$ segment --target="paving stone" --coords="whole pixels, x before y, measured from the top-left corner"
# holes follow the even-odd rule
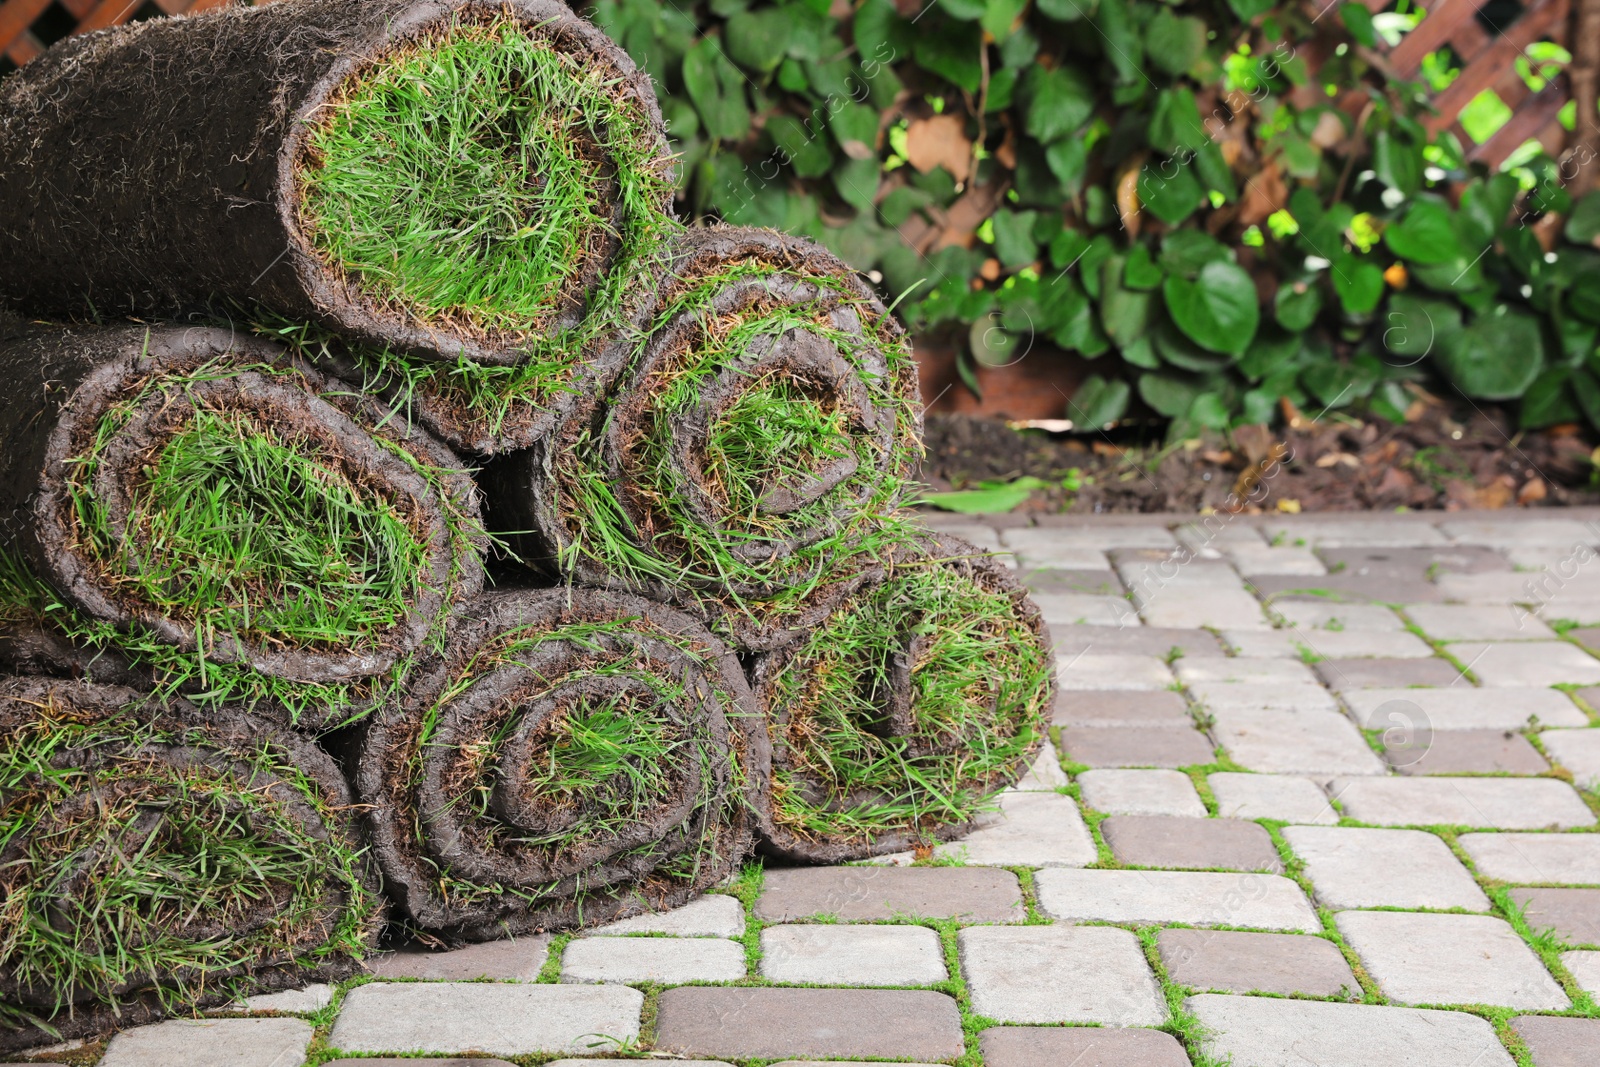
[[[1180,1043],[1171,1035],[1150,1029],[1089,1027],[1030,1027],[998,1026],[982,1031],[979,1040],[983,1061],[989,1067],[1037,1067],[1060,1064],[1072,1067],[1188,1067],[1189,1060]]]
[[[1324,775],[1351,774],[1383,774],[1386,768],[1348,718],[1330,710],[1292,711],[1214,707],[1212,733],[1219,745],[1227,749],[1234,763],[1258,772]]]
[[[1547,1016],[1525,1016],[1512,1019],[1511,1026],[1527,1045],[1535,1067],[1594,1067],[1594,1050],[1600,1046],[1600,1019],[1562,1018]]]
[[[1051,634],[1058,655],[1069,657],[1085,651],[1109,654],[1150,655],[1165,659],[1175,654],[1188,658],[1205,656],[1216,657],[1226,655],[1222,645],[1211,631],[1194,628],[1183,629],[1142,625],[1135,617],[1128,625],[1115,627],[1084,625],[1052,626]]]
[[[1321,711],[1336,712],[1338,705],[1330,693],[1319,684],[1286,685],[1265,683],[1259,684],[1215,682],[1194,682],[1186,687],[1197,702],[1214,711],[1235,709],[1244,710]]]
[[[1537,933],[1550,929],[1565,945],[1600,947],[1600,890],[1567,888],[1519,888],[1510,888],[1509,894],[1520,908],[1530,929]]]
[[[1463,683],[1436,689],[1368,689],[1341,693],[1357,722],[1365,729],[1384,730],[1396,726],[1413,726],[1434,731],[1469,729],[1522,729],[1535,717],[1543,726],[1586,726],[1589,719],[1564,693],[1551,689],[1477,689]]]
[[[1165,1002],[1133,932],[1109,927],[1023,927],[971,927],[957,934],[961,965],[966,978],[974,1014],[1012,1023],[1098,1023],[1115,1026],[1161,1025],[1167,1018]]]
[[[104,1067],[280,1067],[303,1062],[314,1033],[312,1026],[303,1020],[291,1018],[173,1020],[123,1031],[114,1035],[100,1063]]]
[[[1336,916],[1337,926],[1385,997],[1403,1004],[1482,1004],[1515,1008],[1566,1010],[1571,1002],[1534,953],[1506,921],[1488,916],[1399,912],[1347,911]]]
[[[319,1011],[333,1001],[333,989],[331,985],[318,983],[306,986],[302,988],[252,996],[245,999],[242,1006],[244,1010],[255,1012],[272,1011],[291,1014],[309,1014]]]
[[[645,982],[679,983],[698,981],[735,981],[746,976],[744,947],[735,942],[723,938],[626,937],[578,938],[567,945],[562,960],[561,981],[570,983]]]
[[[1281,863],[1267,831],[1255,823],[1236,819],[1162,816],[1118,816],[1107,817],[1099,827],[1118,862],[1133,866],[1178,869],[1215,869],[1281,871]]]
[[[1265,545],[1265,540],[1259,530],[1247,523],[1239,521],[1238,515],[1222,514],[1204,515],[1193,521],[1181,524],[1172,529],[1173,535],[1180,544],[1195,551],[1205,549],[1220,550],[1240,546]]]
[[[1203,817],[1208,813],[1188,776],[1174,770],[1139,770],[1099,769],[1083,772],[1077,776],[1084,802],[1089,807],[1108,814],[1151,815],[1182,815]]]
[[[1518,641],[1553,637],[1553,632],[1539,620],[1525,612],[1515,612],[1504,606],[1443,604],[1418,604],[1405,606],[1404,610],[1429,636],[1442,641]]]
[[[965,1052],[960,1013],[955,1000],[942,993],[916,990],[677,987],[661,994],[656,1025],[656,1047],[662,1051],[733,1058],[893,1058],[906,1057],[930,1061],[952,1060]]]
[[[1579,624],[1577,628],[1588,629],[1600,624],[1600,595],[1588,594],[1581,599],[1576,596],[1563,596],[1553,601],[1544,603],[1533,608],[1534,613],[1548,622],[1560,621]]]
[[[644,997],[639,991],[620,985],[429,983],[373,983],[355,988],[346,997],[328,1040],[330,1047],[347,1052],[432,1052],[454,1054],[470,1051],[509,1057],[544,1052],[600,1053],[637,1038]]]
[[[1131,549],[1173,549],[1178,543],[1169,530],[1157,523],[1144,523],[1136,525],[1114,525],[1103,523],[1090,523],[1073,526],[1045,526],[1004,530],[1003,537],[1006,546],[1038,561],[1040,565],[1049,565],[1053,559],[1064,558],[1070,550],[1090,549],[1105,551],[1118,548]]]
[[[1051,791],[1069,784],[1067,776],[1061,765],[1060,759],[1053,743],[1047,737],[1043,742],[1028,771],[1016,784],[1014,788],[1020,791]]]
[[[1386,759],[1397,772],[1406,775],[1443,775],[1473,773],[1504,773],[1535,776],[1549,771],[1549,764],[1523,736],[1513,731],[1501,730],[1451,730],[1429,731],[1421,734],[1407,731],[1385,732],[1383,739]]]
[[[1342,573],[1355,573],[1392,579],[1411,578],[1429,580],[1442,574],[1457,573],[1476,573],[1512,570],[1512,563],[1502,551],[1480,545],[1412,546],[1361,547],[1320,547],[1315,551],[1332,568],[1340,568]]]
[[[1138,617],[1129,601],[1120,596],[1102,596],[1078,593],[1035,593],[1031,596],[1051,629],[1079,626],[1093,626],[1104,629],[1139,626]]]
[[[1158,950],[1172,982],[1197,989],[1242,993],[1255,992],[1326,997],[1360,993],[1360,986],[1338,948],[1330,942],[1314,936],[1216,930],[1166,929],[1158,933]]]
[[[1125,592],[1120,580],[1107,564],[1103,569],[1072,569],[1031,568],[1020,572],[1018,577],[1035,594],[1079,594],[1102,596],[1122,597]]]
[[[1509,571],[1471,574],[1446,574],[1439,577],[1436,584],[1449,602],[1494,605],[1543,603],[1553,594],[1558,594],[1562,584],[1557,576],[1550,573]]]
[[[1237,657],[1248,659],[1268,659],[1299,660],[1302,656],[1302,645],[1296,642],[1292,632],[1283,630],[1226,630],[1221,632],[1222,638]]]
[[[1506,829],[1568,828],[1593,825],[1596,819],[1569,784],[1554,779],[1472,778],[1381,778],[1341,779],[1329,787],[1349,818],[1384,826],[1454,825]]]
[[[1040,909],[1054,918],[1072,921],[1181,923],[1198,926],[1250,927],[1270,930],[1318,932],[1321,928],[1316,915],[1295,882],[1277,875],[1242,873],[1054,869],[1041,872],[1035,877]]]
[[[1140,617],[1150,626],[1187,628],[1200,627],[1219,629],[1270,629],[1271,625],[1256,598],[1247,591],[1219,588],[1168,586],[1142,603],[1138,609]]]
[[[1226,563],[1199,559],[1189,553],[1135,552],[1114,553],[1114,563],[1120,578],[1133,597],[1135,603],[1141,606],[1158,600],[1163,593],[1177,589],[1243,591],[1244,584],[1238,573]]]
[[[1555,760],[1572,773],[1574,781],[1579,787],[1600,792],[1600,729],[1554,729],[1543,732],[1539,738],[1546,750]]]
[[[1588,993],[1593,997],[1600,997],[1600,951],[1588,950],[1575,950],[1561,953],[1561,961],[1581,989]]]
[[[948,979],[938,932],[922,926],[824,925],[782,925],[765,928],[761,934],[762,958],[760,966],[761,975],[776,982],[856,986],[898,986],[931,984]]]
[[[1241,819],[1274,819],[1292,823],[1335,824],[1339,819],[1320,786],[1305,778],[1287,775],[1217,772],[1206,779],[1216,801],[1219,816]]]
[[[1044,550],[1010,551],[1018,560],[1019,568],[1035,570],[1047,569],[1071,571],[1093,571],[1110,572],[1111,567],[1105,553],[1098,549],[1063,546],[1054,546]]]
[[[1407,632],[1396,633],[1385,631],[1292,631],[1313,655],[1325,660],[1345,661],[1372,658],[1426,660],[1434,656],[1433,648],[1414,634]]]
[[[1368,518],[1301,518],[1291,521],[1268,520],[1260,523],[1259,527],[1270,543],[1324,547],[1352,547],[1427,546],[1448,544],[1446,538],[1426,520],[1383,516]]]
[[[1136,727],[1069,727],[1062,730],[1062,742],[1071,760],[1092,767],[1147,767],[1172,768],[1213,762],[1214,752],[1211,743],[1196,729],[1174,729],[1164,726]]]
[[[417,1058],[363,1057],[329,1061],[323,1067],[417,1067]],[[514,1067],[506,1060],[477,1057],[451,1057],[447,1058],[427,1058],[425,1067]],[[576,1064],[588,1065],[606,1060],[585,1059],[581,1060],[564,1059],[550,1062],[544,1067],[572,1067]],[[724,1064],[713,1064],[708,1061],[700,1061],[701,1067],[732,1067]],[[680,1061],[678,1067],[693,1067]]]
[[[785,1060],[774,1064],[770,1067],[843,1067],[852,1061],[790,1060]],[[938,1067],[940,1065],[904,1063],[902,1067]],[[683,1061],[673,1060],[674,1067],[680,1063],[707,1062],[705,1061]],[[578,1065],[578,1067],[586,1067],[586,1065]]]
[[[1283,837],[1304,863],[1318,902],[1335,909],[1395,907],[1399,908],[1460,909],[1479,912],[1489,912],[1491,903],[1442,839],[1433,834],[1418,830],[1307,826],[1286,826]]]
[[[567,1058],[549,1062],[543,1067],[591,1067],[596,1063],[617,1062],[631,1062],[637,1064],[639,1060],[631,1058]],[[675,1067],[734,1067],[725,1061],[697,1059],[692,1060],[674,1058],[669,1062]],[[470,1064],[491,1061],[442,1061],[428,1060],[422,1067],[433,1067],[437,1062]],[[402,1067],[418,1067],[415,1060],[395,1061]],[[373,1062],[369,1060],[345,1061],[354,1064],[361,1065]]]
[[[1268,601],[1274,611],[1279,611],[1286,603],[1300,601],[1323,604],[1334,603],[1360,604],[1370,602],[1377,604],[1418,603],[1442,600],[1442,595],[1433,583],[1420,577],[1397,578],[1362,572],[1336,571],[1320,577],[1259,575],[1250,577],[1249,583],[1258,597]]]
[[[1309,550],[1292,547],[1271,547],[1263,543],[1259,545],[1246,545],[1232,546],[1222,549],[1224,556],[1245,576],[1267,575],[1320,576],[1326,574],[1326,568],[1320,559]]]
[[[1152,656],[1083,653],[1075,656],[1057,656],[1057,680],[1061,690],[1165,690],[1175,682],[1172,673],[1163,660]]]
[[[1394,611],[1384,606],[1371,604],[1292,601],[1286,601],[1273,609],[1294,629],[1340,632],[1375,631],[1393,633],[1405,632],[1404,623]]]
[[[1542,687],[1560,684],[1588,685],[1600,682],[1600,662],[1572,644],[1562,641],[1538,641],[1540,642],[1463,643],[1450,646],[1450,653],[1479,678],[1485,687]]]
[[[993,522],[975,521],[972,517],[955,514],[945,514],[937,512],[925,512],[917,517],[923,525],[967,540],[980,547],[991,549],[1003,547],[999,530]]]
[[[1300,662],[1278,658],[1251,658],[1235,657],[1223,659],[1186,661],[1180,660],[1176,666],[1177,677],[1186,685],[1202,683],[1219,683],[1285,686],[1319,686],[1318,679],[1306,665]]]
[[[1319,662],[1313,667],[1324,682],[1339,691],[1380,688],[1425,687],[1442,687],[1464,682],[1460,670],[1442,657],[1393,659],[1389,658],[1357,659]]]
[[[546,961],[551,938],[547,936],[533,936],[476,944],[461,949],[442,951],[408,948],[381,954],[367,961],[371,973],[380,978],[409,978],[468,981],[483,978],[531,982],[536,980]]]
[[[1600,653],[1600,627],[1580,627],[1567,631],[1565,636],[1574,641],[1591,653]]]
[[[936,867],[903,869],[859,866],[851,867],[789,868],[768,869],[753,914],[766,922],[786,922],[827,914],[844,921],[870,921],[906,916],[957,919],[969,922],[1014,922],[1026,919],[1020,884],[1013,873],[989,868]]]
[[[1230,1062],[1237,1067],[1374,1067],[1388,1065],[1411,1067],[1514,1067],[1515,1061],[1503,1047],[1489,1022],[1468,1013],[1329,1002],[1202,994],[1184,1002],[1209,1032],[1202,1049],[1216,1062]]]
[[[1473,833],[1461,835],[1458,840],[1471,859],[1480,876],[1510,883],[1584,886],[1600,886],[1600,835],[1585,834],[1577,835],[1521,833]]]
[[[1000,811],[979,815],[975,829],[957,840],[935,847],[935,856],[957,858],[969,864],[988,866],[1081,866],[1095,861],[1098,857],[1093,841],[1073,798],[1053,792],[1027,792],[1007,791],[999,797]]]
[[[737,938],[743,935],[745,927],[744,910],[738,899],[724,894],[707,894],[681,907],[663,912],[645,914],[611,923],[588,932],[588,936],[606,936],[641,933],[654,933],[685,937],[712,937]]]
[[[1465,543],[1501,547],[1536,545],[1570,546],[1595,544],[1600,540],[1593,525],[1574,519],[1474,519],[1470,520],[1449,520],[1439,524],[1441,531],[1454,540]]]
[[[1195,725],[1182,694],[1170,691],[1142,692],[1120,690],[1101,691],[1062,691],[1057,694],[1054,712],[1054,724],[1065,727],[1156,726],[1166,728],[1190,729]]]

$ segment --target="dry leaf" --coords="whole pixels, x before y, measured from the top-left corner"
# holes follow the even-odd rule
[[[1338,118],[1335,112],[1329,110],[1322,113],[1309,139],[1318,148],[1327,149],[1342,141],[1346,135],[1344,123]]]
[[[1144,153],[1139,153],[1130,160],[1116,182],[1116,203],[1123,227],[1130,238],[1137,237],[1140,229],[1140,203],[1137,191],[1137,181],[1144,162]]]
[[[1532,476],[1518,492],[1517,497],[1518,503],[1526,506],[1545,499],[1548,495],[1546,484],[1543,479],[1537,476]]]
[[[927,173],[941,165],[960,183],[966,180],[971,162],[972,142],[966,137],[964,119],[954,115],[936,115],[911,122],[906,130],[906,152],[909,163],[920,173]]]
[[[1287,498],[1282,498],[1277,501],[1276,506],[1279,512],[1290,514],[1300,514],[1302,509],[1300,503],[1297,499]]]
[[[1276,161],[1269,161],[1258,173],[1245,183],[1237,221],[1240,226],[1258,225],[1284,206],[1288,199],[1288,191],[1282,178],[1281,171]]]

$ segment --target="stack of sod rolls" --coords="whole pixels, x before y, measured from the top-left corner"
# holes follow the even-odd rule
[[[649,81],[614,44],[556,0],[289,0],[75,37],[0,83],[0,304],[0,414],[0,667],[0,934],[0,1052],[356,970],[381,935],[459,942],[581,927],[675,906],[723,880],[756,850],[785,861],[834,862],[924,846],[960,835],[1037,749],[1055,691],[1040,614],[1004,568],[973,546],[918,529],[906,509],[922,432],[909,342],[879,297],[841,261],[812,242],[767,231],[682,227],[670,213],[675,168]]]

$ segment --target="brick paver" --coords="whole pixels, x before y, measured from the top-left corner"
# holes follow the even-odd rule
[[[641,915],[611,923],[592,931],[592,936],[601,936],[644,933],[656,933],[684,937],[718,937],[737,938],[744,933],[745,923],[744,909],[736,898],[720,894],[709,894],[679,908],[664,912]]]
[[[1180,815],[1205,817],[1206,809],[1188,776],[1176,770],[1139,770],[1097,769],[1083,772],[1077,778],[1086,805],[1103,813],[1137,815]]]
[[[1377,825],[1397,826],[1441,824],[1509,829],[1562,828],[1593,826],[1596,818],[1569,784],[1551,779],[1525,779],[1482,777],[1433,778],[1354,778],[1335,781],[1330,788],[1349,817]]]
[[[1073,656],[1090,650],[1108,654],[1150,655],[1164,658],[1175,652],[1187,658],[1224,656],[1224,649],[1214,634],[1207,630],[1196,628],[1172,628],[1138,625],[1136,620],[1129,620],[1132,625],[1118,626],[1074,625],[1052,626],[1051,633],[1059,655]]]
[[[1161,1025],[1167,1018],[1166,1006],[1134,933],[1109,927],[1019,927],[974,927],[962,931],[958,939],[962,968],[967,977],[975,1013],[1006,1023],[1097,1023],[1113,1026]]]
[[[767,922],[784,922],[827,915],[844,921],[881,920],[909,916],[981,922],[1010,922],[1025,919],[1020,883],[1013,873],[991,869],[930,868],[836,867],[776,869],[766,873],[763,891],[755,906],[755,916]]]
[[[333,1048],[347,1052],[427,1052],[453,1054],[474,1051],[506,1056],[556,1052],[593,1054],[633,1042],[639,1032],[643,993],[623,985],[553,985],[548,984],[424,983],[374,983],[354,989],[345,999],[328,1041]]]
[[[1219,816],[1243,819],[1271,819],[1294,823],[1333,824],[1339,819],[1322,788],[1307,778],[1288,775],[1218,772],[1209,776],[1207,781],[1217,803]]]
[[[1540,734],[1540,740],[1546,750],[1559,764],[1572,773],[1574,782],[1581,787],[1594,791],[1600,791],[1600,729],[1558,730],[1553,729]]]
[[[1058,698],[1054,713],[1054,724],[1062,726],[1151,726],[1189,728],[1194,725],[1186,703],[1180,694],[1173,692],[1134,693],[1125,691],[1063,692]]]
[[[1405,775],[1444,775],[1478,773],[1506,773],[1520,775],[1537,775],[1549,771],[1550,765],[1523,736],[1514,730],[1386,731],[1383,740],[1385,758],[1398,773]]]
[[[1458,729],[1523,729],[1534,719],[1544,726],[1582,727],[1588,725],[1588,719],[1566,694],[1554,689],[1523,688],[1507,689],[1475,689],[1464,683],[1433,689],[1383,688],[1344,693],[1344,699],[1361,727],[1383,731],[1395,726],[1419,725],[1435,731]]]
[[[865,986],[891,986],[924,985],[944,981],[948,976],[938,935],[933,929],[917,926],[856,926],[826,925],[779,925],[761,931],[761,975],[778,982]]]
[[[935,851],[937,856],[956,858],[973,865],[1050,867],[1057,866],[1081,866],[1092,862],[1098,857],[1092,839],[1073,798],[1052,792],[1009,792],[1001,796],[999,812],[979,816],[978,828],[958,840],[938,846]]]
[[[617,982],[651,982],[678,983],[700,981],[734,981],[744,977],[746,972],[744,947],[730,940],[713,938],[630,937],[580,938],[568,944],[562,958],[561,981],[578,983]]]
[[[1540,620],[1525,613],[1517,613],[1504,605],[1414,604],[1403,609],[1413,622],[1435,640],[1453,642],[1516,642],[1554,637],[1553,632]]]
[[[1449,646],[1450,653],[1470,669],[1486,687],[1545,687],[1564,684],[1589,685],[1600,683],[1600,661],[1574,645],[1563,641],[1530,641],[1522,642],[1471,643],[1465,642]]]
[[[1600,886],[1600,834],[1562,835],[1519,833],[1490,834],[1474,833],[1462,835],[1458,840],[1481,876],[1511,883],[1583,886]]]
[[[172,1020],[123,1032],[113,1037],[101,1062],[102,1067],[212,1067],[221,1063],[231,1067],[281,1067],[302,1062],[314,1034],[310,1024],[294,1018],[264,1019]]]
[[[1434,657],[1429,659],[1391,658],[1332,660],[1317,663],[1314,668],[1321,679],[1336,691],[1406,687],[1435,687],[1450,686],[1461,680],[1460,669],[1444,658]]]
[[[1071,656],[1058,655],[1058,684],[1065,690],[1163,690],[1173,685],[1173,676],[1163,659],[1153,656],[1086,652]]]
[[[1335,922],[1385,996],[1400,1004],[1471,1003],[1517,1008],[1565,1010],[1571,1003],[1534,952],[1502,919],[1485,916],[1391,912],[1350,911],[1341,913]]]
[[[1595,1049],[1600,1047],[1600,1019],[1559,1018],[1546,1016],[1523,1016],[1512,1020],[1511,1027],[1529,1048],[1535,1067],[1592,1067]]]
[[[656,1046],[665,1052],[738,1058],[867,1058],[910,1057],[933,1061],[955,1058],[964,1051],[959,1010],[955,999],[933,991],[846,989],[677,987],[661,994],[656,1026]]]
[[[980,1037],[980,1049],[987,1067],[1037,1067],[1041,1064],[1068,1064],[1072,1067],[1188,1067],[1189,1060],[1180,1043],[1169,1034],[1147,1029],[1074,1028],[1002,1026],[985,1030]]]
[[[1194,729],[1174,729],[1164,726],[1144,727],[1078,727],[1062,730],[1063,745],[1071,761],[1095,768],[1134,768],[1141,767],[1172,768],[1209,763],[1214,757],[1213,747],[1205,735]]]
[[[1277,875],[1245,873],[1057,869],[1039,872],[1035,880],[1041,911],[1063,920],[1145,923],[1177,923],[1200,926],[1231,926],[1270,930],[1313,932],[1320,930],[1319,920],[1295,882]]]
[[[1117,861],[1132,866],[1185,869],[1224,869],[1277,872],[1281,870],[1281,864],[1268,832],[1256,823],[1237,819],[1160,816],[1112,816],[1100,823],[1100,830]]]
[[[1220,1063],[1230,1059],[1235,1066],[1264,1065],[1287,1067],[1306,1063],[1308,1050],[1314,1050],[1316,1067],[1373,1067],[1380,1064],[1403,1064],[1412,1067],[1514,1067],[1515,1061],[1499,1042],[1489,1021],[1462,1012],[1205,994],[1192,997],[1185,1002],[1209,1032],[1203,1043],[1207,1053]]]
[[[1172,981],[1197,990],[1242,993],[1256,992],[1324,997],[1357,995],[1361,988],[1344,958],[1334,943],[1314,936],[1218,930],[1168,929],[1158,935],[1158,951]]]
[[[1313,885],[1317,901],[1333,909],[1392,907],[1488,911],[1491,903],[1442,839],[1426,831],[1343,827],[1293,826],[1284,828],[1284,839],[1305,864],[1305,873]]]
[[[1567,945],[1600,948],[1600,889],[1532,887],[1515,887],[1508,891],[1513,901],[1520,907],[1529,928],[1536,932],[1551,930]]]
[[[1385,766],[1348,718],[1332,710],[1289,711],[1270,708],[1218,708],[1214,708],[1213,735],[1236,764],[1256,771],[1293,774],[1330,775],[1352,774],[1373,775],[1384,773]]]
[[[409,948],[378,955],[367,962],[371,973],[381,978],[409,978],[468,981],[481,978],[524,981],[535,981],[544,966],[550,945],[550,937],[537,936],[489,942],[454,950],[434,951],[418,948]]]

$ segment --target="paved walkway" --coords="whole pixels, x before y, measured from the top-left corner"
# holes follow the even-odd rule
[[[729,1063],[890,1058],[989,1067],[1180,1067],[1186,1065],[1361,1067],[1593,1067],[1600,1062],[1600,658],[1600,512],[1520,515],[1059,520],[1031,528],[940,522],[1015,558],[1054,628],[1063,684],[1053,748],[982,830],[918,863],[760,871],[673,914],[580,938],[530,939],[438,954],[399,953],[375,961],[375,980],[260,998],[236,1018],[171,1022],[118,1035],[101,1061],[104,1067],[282,1067],[401,1052],[496,1055],[524,1064],[652,1050]]]

